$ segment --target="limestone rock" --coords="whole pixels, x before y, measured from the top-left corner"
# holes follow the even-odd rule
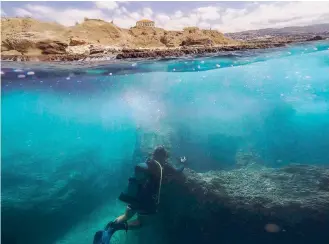
[[[6,163],[2,165],[2,182],[1,216],[6,225],[1,225],[2,237],[2,243],[50,243],[57,242],[48,240],[54,240],[80,221],[82,216],[90,213],[105,202],[109,198],[104,196],[104,192],[113,192],[118,185],[123,185],[126,181],[114,184],[107,179],[111,172],[110,170],[94,163],[100,160],[96,151],[92,150],[84,153],[78,153],[67,159],[58,155],[57,160],[63,160],[63,162],[56,166],[56,171],[49,168],[43,168],[42,172],[35,170],[17,172],[17,165],[22,165],[22,160],[16,155],[4,157],[1,161]],[[33,163],[40,164],[44,162],[43,159],[28,153],[24,155],[24,160],[33,160]],[[16,232],[19,222],[23,227],[18,236]],[[8,164],[8,162],[14,163],[15,166]],[[40,231],[36,236],[35,231]],[[3,242],[3,238],[9,242]]]
[[[90,50],[88,45],[82,45],[78,46],[68,46],[66,49],[66,53],[70,55],[90,55]]]
[[[180,44],[183,46],[187,46],[198,45],[209,46],[213,45],[213,43],[211,39],[209,38],[195,38],[189,37]]]
[[[204,173],[198,173],[187,169],[179,179],[164,187],[162,199],[162,210],[164,223],[168,228],[167,236],[175,237],[169,243],[186,243],[190,240],[194,240],[198,243],[231,243],[235,244],[248,242],[260,244],[269,238],[270,234],[264,231],[264,225],[273,223],[278,225],[280,230],[275,240],[280,242],[265,242],[269,243],[290,243],[292,239],[298,243],[326,243],[329,238],[329,234],[326,230],[329,226],[329,169],[320,167],[304,165],[290,165],[284,168],[277,169],[251,165],[253,166],[227,171],[215,171]],[[232,231],[240,235],[231,235]]]
[[[322,40],[326,39],[321,36],[317,35],[318,36],[315,36],[307,40],[308,41],[316,41]]]
[[[15,50],[21,53],[25,53],[29,50],[28,49],[35,47],[35,41],[31,38],[31,34],[27,33],[18,33],[20,34],[15,34],[11,35],[4,40],[2,42],[3,49],[4,48],[8,50]]]
[[[15,50],[11,50],[9,51],[5,51],[1,52],[2,57],[3,55],[14,56],[20,56],[23,54]]]
[[[72,46],[76,46],[88,44],[86,43],[88,42],[82,39],[72,37],[70,40],[70,41],[69,45]]]
[[[42,54],[65,54],[66,52],[65,50],[68,45],[68,44],[65,43],[60,41],[54,41],[48,40],[50,41],[41,41],[36,44],[37,48],[41,49],[42,50]]]
[[[106,49],[105,46],[97,45],[91,45],[90,48],[90,54],[96,54],[105,53]]]

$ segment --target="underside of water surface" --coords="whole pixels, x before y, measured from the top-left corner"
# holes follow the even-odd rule
[[[294,164],[329,167],[329,42],[316,42],[275,49],[229,53],[221,56],[193,57],[181,59],[115,62],[67,63],[25,63],[3,62],[1,75],[2,101],[1,107],[2,119],[1,173],[2,193],[2,243],[61,243],[65,244],[92,243],[93,234],[111,220],[124,212],[126,206],[117,200],[136,164],[146,159],[146,152],[150,152],[159,142],[169,149],[172,160],[183,155],[188,158],[188,167],[199,174],[215,170],[230,171],[242,166],[241,155],[247,155],[253,162],[269,168],[280,168]],[[117,233],[111,243],[171,243],[160,218],[155,221],[152,228],[132,233]]]

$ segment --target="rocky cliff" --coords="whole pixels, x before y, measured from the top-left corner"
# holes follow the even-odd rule
[[[67,27],[54,23],[43,22],[32,18],[1,18],[2,41],[1,46],[2,55],[6,55],[11,54],[15,51],[22,54],[27,55],[55,54],[71,53],[75,51],[66,47],[75,46],[84,46],[88,45],[109,46],[119,48],[138,48],[142,47],[147,48],[163,48],[184,46],[199,45],[212,46],[226,44],[237,44],[239,43],[226,37],[221,33],[214,30],[201,30],[198,28],[187,28],[181,31],[169,31],[159,28],[147,28],[135,27],[128,29],[120,28],[112,23],[101,20],[85,18],[84,22],[75,24],[75,26]],[[52,44],[47,48],[40,43],[55,43],[60,46],[57,48]]]

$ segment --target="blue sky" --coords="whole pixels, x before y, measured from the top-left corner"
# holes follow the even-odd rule
[[[320,23],[329,23],[329,2],[112,2],[90,2],[86,1],[72,2],[47,1],[41,2],[33,2],[26,1],[22,2],[2,2],[1,11],[2,16],[12,17],[15,16],[31,16],[35,18],[47,21],[54,21],[67,26],[73,25],[77,22],[82,22],[84,17],[105,19],[107,21],[113,20],[116,25],[124,28],[128,28],[134,25],[136,21],[142,18],[146,18],[154,20],[157,27],[174,30],[178,30],[188,26],[197,26],[201,28],[211,29],[217,29],[224,32],[229,32],[274,27],[299,26]]]

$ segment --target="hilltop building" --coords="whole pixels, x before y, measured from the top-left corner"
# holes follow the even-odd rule
[[[147,19],[143,19],[136,22],[136,27],[155,27],[155,22]]]

